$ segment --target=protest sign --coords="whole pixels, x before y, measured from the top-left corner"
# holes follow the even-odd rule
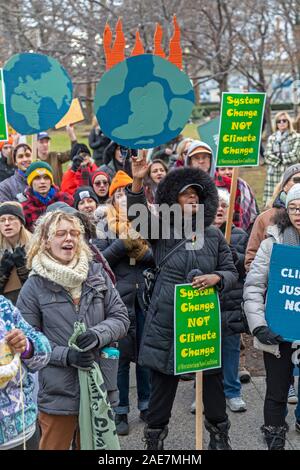
[[[0,69],[0,82],[1,80],[0,87],[0,141],[7,141],[8,139],[7,119],[6,114],[5,90],[4,85],[3,75],[3,71],[4,70]]]
[[[73,124],[80,122],[84,120],[84,116],[81,107],[80,102],[78,98],[74,98],[76,99],[73,99],[69,110],[65,115],[55,126],[56,130],[57,129],[64,127],[68,125]]]
[[[175,362],[174,367],[174,375],[190,372],[200,371],[217,368],[221,366],[221,336],[219,300],[215,288],[211,287],[203,290],[195,289],[189,284],[183,284],[175,286],[174,300],[174,358]]]
[[[216,117],[216,118],[210,120],[201,125],[197,128],[200,139],[206,143],[210,146],[212,150],[214,155],[216,155],[217,151],[218,140],[220,123],[220,117]]]
[[[291,342],[300,340],[300,253],[300,247],[296,246],[290,246],[278,244],[274,244],[270,262],[267,297],[266,304],[266,320],[270,329],[274,332],[279,334],[287,341]]]
[[[259,154],[265,99],[265,93],[223,93],[222,97],[221,116],[217,157],[217,166],[226,167],[232,167],[255,166],[259,165]]]

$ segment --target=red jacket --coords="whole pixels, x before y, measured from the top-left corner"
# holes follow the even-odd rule
[[[48,206],[53,203],[59,201],[64,202],[73,207],[73,197],[66,193],[59,191],[59,188],[55,187],[57,191],[51,200],[46,204],[42,203],[33,193],[31,187],[28,187],[25,191],[25,195],[28,199],[22,203],[23,211],[25,216],[26,222],[26,228],[32,232],[34,231],[34,224],[39,217],[44,214]]]
[[[61,191],[68,193],[73,196],[73,195],[78,188],[82,186],[90,186],[90,176],[93,172],[97,170],[97,165],[93,163],[91,165],[79,170],[75,172],[70,168],[63,175],[61,187]]]

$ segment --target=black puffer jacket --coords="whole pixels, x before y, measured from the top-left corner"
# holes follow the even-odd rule
[[[102,131],[98,128],[93,128],[90,133],[89,136],[89,145],[93,150],[93,158],[97,166],[99,166],[103,164],[103,157],[104,151],[107,146],[110,142],[110,139],[104,135]]]
[[[228,336],[234,334],[245,332],[245,325],[242,316],[241,304],[243,299],[243,290],[245,279],[245,266],[244,268],[245,255],[248,239],[248,234],[242,229],[238,228],[233,225],[231,235],[230,247],[232,251],[234,262],[239,275],[239,279],[233,288],[226,294],[220,296],[220,300],[222,313],[222,334]],[[223,233],[225,232],[226,224],[219,228]]]
[[[221,232],[211,225],[214,219],[218,205],[218,194],[212,179],[204,171],[188,168],[172,170],[159,184],[156,194],[156,201],[159,205],[164,203],[171,205],[177,202],[178,194],[181,189],[188,184],[200,184],[203,188],[200,195],[200,201],[204,206],[204,244],[201,250],[186,250],[185,245],[181,246],[167,261],[160,272],[155,285],[146,320],[139,358],[139,364],[150,368],[165,374],[174,375],[174,285],[186,283],[189,273],[196,269],[200,270],[205,274],[217,273],[222,278],[220,289],[227,292],[234,286],[238,276],[232,257],[231,252]],[[160,263],[163,258],[178,242],[174,237],[174,230],[171,225],[171,235],[170,239],[151,240],[156,264]],[[128,201],[128,208],[137,203],[147,205],[143,191],[139,193],[133,193],[127,187]],[[162,226],[163,222],[160,218],[159,222]]]

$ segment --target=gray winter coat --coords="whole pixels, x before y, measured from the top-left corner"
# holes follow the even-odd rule
[[[267,232],[268,238],[262,241],[258,251],[251,265],[250,270],[247,275],[245,283],[243,296],[244,300],[244,309],[248,322],[251,333],[258,327],[267,325],[265,317],[265,309],[266,295],[268,286],[269,266],[274,243],[283,243],[283,238],[277,225],[267,227]],[[272,346],[264,345],[255,338],[254,346],[261,350],[270,352],[276,355],[279,351],[279,346],[277,345]]]
[[[20,292],[17,305],[27,322],[44,333],[51,345],[52,351],[50,362],[39,374],[39,389],[38,402],[39,410],[48,414],[61,415],[77,415],[79,411],[79,402],[80,394],[78,372],[76,368],[67,365],[68,341],[73,332],[74,321],[83,321],[87,327],[96,332],[100,341],[99,349],[125,336],[129,326],[129,320],[127,310],[118,293],[112,284],[108,276],[100,265],[92,262],[89,271],[87,279],[83,286],[78,313],[68,292],[59,285],[38,275],[32,275],[26,282]],[[99,354],[99,363],[112,405],[117,405],[117,379],[118,361],[114,359],[102,359]]]
[[[27,181],[25,177],[24,177],[16,170],[14,174],[0,183],[0,202],[13,201],[17,201],[21,203],[26,200],[26,198],[23,193],[27,186]]]

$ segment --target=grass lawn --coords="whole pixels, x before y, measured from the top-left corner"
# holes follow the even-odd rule
[[[258,166],[260,167],[240,168],[240,176],[248,182],[255,194],[259,207],[262,208],[262,202],[263,192],[266,170],[266,166]],[[50,131],[51,139],[51,150],[56,151],[62,151],[69,148],[69,140],[65,129]],[[88,145],[88,137],[91,126],[84,124],[79,124],[75,126],[75,130],[78,142],[84,143]],[[199,135],[197,131],[198,124],[190,123],[185,126],[182,134],[186,137],[190,137],[195,139],[199,139]]]

